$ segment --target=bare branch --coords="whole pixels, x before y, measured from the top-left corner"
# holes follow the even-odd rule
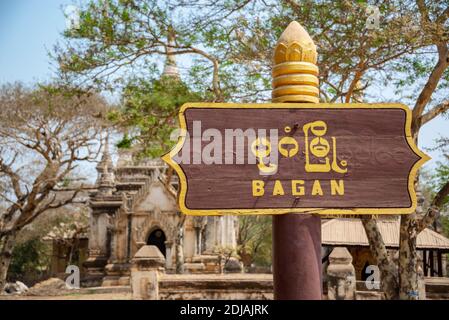
[[[91,111],[94,109],[106,107],[105,101],[97,97],[83,94],[73,96],[71,91],[57,87],[53,87],[49,90],[38,88],[26,89],[19,85],[1,86],[0,93],[0,137],[4,143],[0,149],[0,174],[9,179],[15,194],[16,200],[9,196],[10,190],[0,192],[1,197],[9,200],[13,204],[0,214],[0,236],[10,234],[20,230],[47,210],[57,209],[76,201],[76,196],[83,190],[92,189],[83,186],[64,188],[59,187],[81,161],[90,160],[98,156],[98,150],[92,149],[92,144],[102,127]],[[30,170],[13,169],[14,162],[21,164],[21,168],[28,166]],[[72,192],[71,196],[61,199],[61,192]],[[9,157],[16,152],[11,163],[6,163],[5,156]],[[19,152],[22,158],[15,161],[16,157]]]
[[[11,165],[14,163],[17,156],[17,152],[13,158],[10,164],[6,164],[2,158],[0,156],[0,173],[2,173],[6,174],[9,178],[11,182],[15,195],[18,199],[22,197],[23,195],[20,185],[20,178],[18,174],[12,170]]]
[[[437,193],[432,201],[429,208],[426,213],[423,217],[418,223],[417,231],[418,233],[422,231],[426,228],[433,224],[439,215],[442,206],[443,206],[445,198],[449,195],[449,180],[441,188]]]
[[[447,100],[439,104],[430,110],[421,117],[421,126],[425,124],[433,119],[439,115],[449,110],[449,100]]]
[[[431,73],[429,77],[416,102],[412,112],[412,129],[414,134],[417,134],[422,124],[422,120],[421,116],[425,108],[430,100],[432,95],[436,88],[443,74],[449,65],[449,57],[448,53],[449,51],[445,43],[441,45],[438,45],[439,58],[437,63]]]

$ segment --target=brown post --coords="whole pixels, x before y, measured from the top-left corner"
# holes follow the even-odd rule
[[[320,300],[322,296],[321,231],[321,218],[317,215],[289,213],[291,214],[277,215],[273,216],[273,259],[274,299],[279,300]],[[274,54],[272,102],[294,102],[315,103],[319,102],[317,55],[315,44],[305,29],[297,22],[293,20],[279,38]]]
[[[430,260],[430,276],[433,277],[435,272],[434,270],[435,268],[434,256],[434,252],[433,250],[429,250]]]
[[[443,277],[443,272],[442,259],[442,255],[440,250],[437,250],[437,263],[438,269],[437,271],[438,277]]]
[[[426,277],[428,276],[428,272],[427,257],[427,250],[424,249],[423,252],[423,266],[424,276]]]

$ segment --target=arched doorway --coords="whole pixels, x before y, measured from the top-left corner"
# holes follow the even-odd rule
[[[165,233],[160,229],[154,229],[150,234],[147,241],[147,245],[155,245],[161,252],[164,256],[165,258],[166,254],[166,248],[165,244],[166,238]]]

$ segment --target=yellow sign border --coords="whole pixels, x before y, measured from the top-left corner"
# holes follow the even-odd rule
[[[405,208],[349,208],[345,209],[315,208],[247,209],[190,209],[186,207],[185,202],[187,191],[187,182],[185,174],[179,165],[171,159],[178,154],[185,142],[185,135],[180,136],[177,143],[173,149],[162,157],[165,162],[174,169],[178,175],[180,184],[180,191],[178,194],[178,204],[181,212],[187,215],[236,215],[267,214],[272,215],[276,214],[299,213],[334,215],[383,214],[409,214],[415,211],[417,206],[416,194],[414,184],[419,168],[431,158],[417,148],[413,140],[411,132],[412,111],[405,105],[398,103],[345,103],[337,104],[321,103],[317,104],[299,103],[276,103],[256,104],[234,103],[186,103],[180,108],[179,115],[179,122],[182,129],[187,130],[186,120],[184,114],[187,109],[198,108],[207,108],[230,109],[238,108],[259,109],[273,108],[294,109],[314,109],[318,108],[337,109],[359,109],[363,108],[380,109],[401,109],[405,111],[406,115],[405,131],[407,143],[410,147],[421,159],[414,164],[409,174],[408,181],[408,189],[412,202],[412,206]]]

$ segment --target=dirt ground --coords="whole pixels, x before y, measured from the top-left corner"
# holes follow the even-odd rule
[[[0,300],[131,300],[131,293],[94,293],[90,294],[86,293],[78,293],[74,292],[66,295],[56,296],[32,296],[18,295],[0,296]]]

